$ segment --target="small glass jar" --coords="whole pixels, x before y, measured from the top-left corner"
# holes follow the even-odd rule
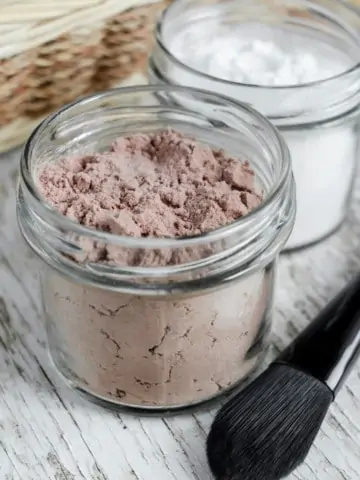
[[[290,149],[297,194],[297,214],[293,232],[285,248],[293,249],[316,243],[338,229],[349,210],[349,203],[358,155],[358,141],[360,82],[360,15],[344,4],[335,0],[310,1],[306,0],[279,0],[275,2],[259,0],[244,1],[230,0],[178,0],[169,6],[160,19],[157,26],[155,47],[149,61],[149,82],[175,85],[194,86],[225,95],[236,100],[247,102],[267,117],[281,132]],[[324,79],[318,71],[318,80],[285,85],[283,82],[268,84],[264,75],[264,84],[236,79],[239,73],[223,73],[238,61],[239,53],[235,46],[231,54],[231,41],[221,40],[231,34],[249,38],[249,45],[255,42],[261,56],[272,41],[284,48],[289,44],[288,55],[297,48],[308,48],[309,54],[301,56],[302,68],[314,68],[312,54],[322,54],[321,61],[333,72],[336,66],[337,73]],[[261,60],[247,57],[247,62],[255,61],[253,69],[271,68],[281,60],[268,56],[268,64],[259,66]],[[289,62],[284,67],[284,75],[289,76]],[[215,52],[214,38],[217,42]]]
[[[50,354],[57,369],[72,388],[107,406],[125,406],[152,410],[171,409],[193,405],[217,396],[248,378],[260,364],[268,347],[276,260],[293,227],[295,208],[294,184],[288,150],[281,137],[266,119],[249,107],[214,94],[181,87],[144,86],[116,89],[84,99],[64,108],[47,119],[32,134],[23,151],[17,201],[18,222],[24,238],[41,259],[42,292]],[[165,127],[171,127],[215,148],[224,148],[238,158],[249,159],[264,197],[262,204],[246,216],[231,224],[206,234],[187,238],[131,238],[84,227],[59,214],[45,203],[37,188],[37,169],[45,162],[55,162],[67,155],[99,152],[109,147],[116,136],[124,134],[154,132]],[[146,256],[150,261],[144,265],[108,265],[90,256],[93,244]],[[168,264],[152,264],[151,258],[172,258]],[[192,106],[184,109],[184,103]]]

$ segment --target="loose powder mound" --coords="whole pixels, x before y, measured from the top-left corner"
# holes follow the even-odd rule
[[[43,285],[50,344],[55,363],[65,376],[90,393],[126,404],[149,406],[167,406],[187,404],[208,398],[238,382],[255,366],[262,352],[251,347],[261,344],[263,327],[266,320],[272,282],[271,268],[268,273],[260,272],[216,291],[156,298],[143,295],[133,295],[77,284],[51,270],[45,275]],[[261,203],[261,196],[255,192],[254,175],[248,164],[202,145],[172,130],[166,130],[153,134],[128,136],[117,139],[108,152],[68,158],[54,164],[45,164],[38,173],[39,187],[46,200],[62,214],[79,223],[103,231],[135,237],[173,237],[194,235],[212,230],[229,223],[246,214]],[[154,257],[118,251],[110,246],[92,243],[86,259],[106,263],[154,266]],[[175,257],[171,254],[156,257],[156,264],[168,265],[187,260],[186,256]]]
[[[65,159],[59,163],[46,165],[39,171],[39,185],[41,192],[48,202],[63,214],[81,224],[99,230],[128,236],[143,237],[175,237],[190,236],[209,231],[231,222],[247,213],[261,203],[261,197],[254,191],[254,173],[247,163],[227,156],[223,151],[215,151],[170,129],[150,135],[139,134],[120,138],[114,142],[110,151],[89,156],[78,156]],[[148,265],[151,257],[143,252],[122,251],[118,248],[93,243],[90,248],[84,245],[89,259],[117,263]],[[164,264],[176,262],[173,257],[157,258]],[[181,257],[176,263],[181,263]]]

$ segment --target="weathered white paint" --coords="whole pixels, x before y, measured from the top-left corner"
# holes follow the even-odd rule
[[[85,402],[67,389],[53,371],[47,357],[39,296],[36,259],[23,243],[16,227],[14,195],[19,152],[12,152],[0,158],[0,437],[0,480],[211,480],[204,453],[204,439],[214,413],[214,407],[172,417],[152,418],[109,412]],[[277,286],[274,343],[277,349],[283,348],[296,333],[303,328],[327,301],[360,267],[360,180],[349,219],[340,232],[319,246],[282,258]],[[360,480],[360,366],[358,365],[332,407],[321,432],[306,462],[289,478],[293,480]]]

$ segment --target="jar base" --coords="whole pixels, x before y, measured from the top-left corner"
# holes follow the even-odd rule
[[[269,354],[271,345],[267,345],[259,355],[255,364],[245,376],[230,386],[214,394],[200,400],[190,403],[165,406],[159,406],[131,404],[113,400],[95,393],[65,376],[57,366],[49,350],[48,355],[51,364],[54,369],[68,388],[75,392],[81,397],[92,403],[113,411],[125,411],[141,413],[158,414],[169,412],[180,412],[214,402],[220,398],[236,392],[247,386],[260,372],[266,363],[266,359]]]

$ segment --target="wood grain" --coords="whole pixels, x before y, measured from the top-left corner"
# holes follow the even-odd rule
[[[24,244],[18,232],[15,213],[16,172],[20,153],[16,151],[0,157],[0,441],[0,480],[211,480],[204,452],[204,440],[215,410],[214,406],[181,415],[152,418],[109,412],[85,402],[66,388],[53,370],[47,355],[37,276],[37,260]],[[302,252],[282,257],[277,283],[274,336],[274,351],[283,348],[298,331],[303,328],[330,298],[360,267],[360,181],[357,186],[348,220],[341,230],[330,239],[317,246]],[[360,480],[360,369],[358,365],[332,407],[306,463],[290,476],[290,480]]]

